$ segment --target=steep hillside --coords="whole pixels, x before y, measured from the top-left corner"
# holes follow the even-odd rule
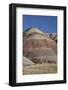
[[[57,44],[54,40],[50,39],[50,38],[47,33],[45,34],[37,28],[33,27],[28,29],[23,33],[24,37],[24,41],[23,46],[24,51],[23,49],[24,55],[24,56],[28,58],[33,61],[33,62],[37,64],[38,63],[56,63],[57,61],[57,56],[56,58],[57,54]]]

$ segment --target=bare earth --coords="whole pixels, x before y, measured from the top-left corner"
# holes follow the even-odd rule
[[[57,73],[57,64],[51,64],[45,63],[47,64],[36,64],[29,66],[24,66],[23,69],[23,75],[27,75],[36,74],[46,74],[53,73]]]

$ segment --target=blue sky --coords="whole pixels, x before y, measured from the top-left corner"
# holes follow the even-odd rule
[[[41,31],[50,33],[57,32],[57,16],[41,16],[27,15],[23,15],[23,20],[24,18],[23,23],[23,27],[24,31],[29,28],[32,27],[36,27],[40,29]]]

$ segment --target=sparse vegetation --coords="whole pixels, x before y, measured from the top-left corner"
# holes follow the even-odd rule
[[[23,69],[23,73],[24,75],[37,74],[46,74],[53,73],[57,73],[57,64],[51,64],[45,63],[47,64],[37,64],[29,66],[24,66]]]

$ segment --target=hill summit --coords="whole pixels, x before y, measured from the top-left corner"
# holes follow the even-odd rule
[[[29,33],[28,34],[37,32],[38,33],[43,33],[41,30],[36,27],[31,27],[27,29],[23,32]]]

